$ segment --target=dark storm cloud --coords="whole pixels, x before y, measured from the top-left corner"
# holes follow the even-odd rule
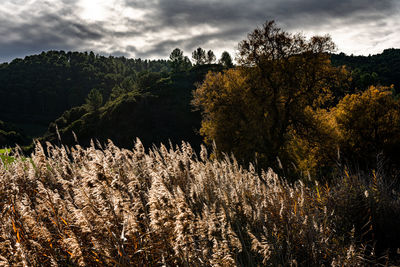
[[[140,58],[150,58],[154,56],[155,55],[167,55],[171,52],[173,48],[171,47],[181,47],[179,48],[184,49],[186,48],[184,40],[178,40],[174,41],[165,41],[159,42],[154,45],[153,45],[148,49],[146,50],[137,48],[132,46],[130,47],[130,51],[134,52],[137,57]]]
[[[385,24],[382,20],[397,13],[395,0],[339,0],[333,1],[311,0],[255,0],[251,1],[237,0],[218,1],[214,0],[163,0],[150,2],[146,1],[128,1],[127,4],[137,7],[145,7],[151,11],[150,17],[157,20],[142,27],[147,31],[151,31],[175,28],[184,31],[198,25],[207,25],[218,28],[218,33],[210,35],[206,33],[199,36],[194,32],[190,40],[168,41],[161,41],[152,45],[151,49],[142,52],[141,56],[151,56],[158,53],[164,55],[174,47],[178,46],[188,51],[192,51],[196,46],[209,44],[214,39],[237,42],[245,38],[247,33],[267,20],[274,19],[286,29],[311,28],[317,28],[323,25],[332,25],[332,27],[373,21],[376,25]]]
[[[169,0],[167,1],[159,1],[158,5],[155,9],[158,20],[165,25],[174,26],[182,25],[182,21],[186,24],[192,25],[200,23],[207,23],[216,25],[230,23],[237,25],[250,22],[257,23],[263,22],[267,19],[276,18],[282,23],[300,21],[307,24],[313,24],[332,19],[347,18],[354,16],[354,20],[361,14],[372,15],[377,14],[383,17],[394,12],[395,0],[337,0],[333,1],[311,0],[255,0],[251,1],[241,0],[217,1],[213,0],[195,1],[197,0]]]
[[[275,19],[285,30],[304,31],[312,31],[322,29],[334,30],[343,27],[350,30],[356,24],[357,38],[371,39],[371,45],[377,44],[377,37],[382,38],[393,35],[399,29],[396,17],[399,11],[399,3],[394,0],[227,0],[114,0],[120,10],[107,10],[117,14],[107,21],[88,22],[79,16],[79,0],[47,0],[29,1],[32,9],[17,12],[7,6],[25,5],[29,0],[3,0],[0,7],[0,61],[7,61],[15,57],[52,49],[75,50],[93,50],[101,54],[128,55],[138,57],[167,57],[172,49],[178,47],[189,53],[199,46],[208,49],[235,49],[238,42],[245,38],[247,33],[267,20]],[[143,17],[118,16],[120,11],[130,8],[146,13]],[[388,23],[388,19],[392,21],[391,27]]]
[[[16,35],[15,38],[0,38],[0,58],[6,60],[10,54],[12,59],[14,55],[21,56],[27,53],[37,53],[43,51],[54,49],[67,50],[82,48],[89,43],[93,41],[101,39],[103,37],[103,33],[99,27],[95,26],[86,25],[71,21],[67,21],[51,15],[43,17],[35,23],[13,25],[7,28],[7,30],[1,30],[0,33],[3,36],[11,36]]]
[[[16,17],[11,17],[3,16],[0,20],[0,34],[3,38],[0,39],[0,61],[8,61],[16,57],[22,57],[28,54],[37,53],[48,50],[73,50],[86,48],[90,48],[90,43],[94,41],[102,39],[106,33],[100,24],[87,24],[76,17],[68,16],[74,12],[67,8],[62,8],[59,14],[52,14],[45,11],[41,11],[36,14],[31,14],[25,12]],[[59,15],[64,13],[65,16]]]
[[[308,19],[310,24],[327,20],[340,18],[363,19],[363,15],[376,15],[383,17],[393,12],[393,8],[395,5],[395,0],[381,0],[377,1],[373,0],[342,0],[330,1],[305,0],[301,1],[297,1],[287,2],[287,5],[277,5],[275,9],[276,14],[283,20],[287,16],[289,20],[297,19],[302,20],[302,15],[309,15],[309,17],[303,18],[303,23]]]
[[[137,57],[145,58],[154,57],[157,55],[169,55],[173,49],[177,47],[185,51],[189,52],[200,46],[206,50],[215,48],[215,43],[220,43],[224,40],[236,40],[237,37],[245,32],[245,28],[238,28],[240,27],[232,29],[223,29],[215,33],[207,34],[195,35],[190,38],[184,38],[177,40],[172,41],[170,40],[158,42],[153,45],[148,49],[142,50],[136,49],[131,51],[136,53]],[[186,55],[190,58],[190,54]]]

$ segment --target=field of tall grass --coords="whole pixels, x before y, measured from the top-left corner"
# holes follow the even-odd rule
[[[257,174],[253,167],[243,168],[231,156],[221,160],[210,160],[204,146],[198,156],[187,143],[175,148],[159,147],[146,152],[138,139],[133,150],[121,149],[109,142],[105,147],[93,145],[89,148],[75,147],[54,147],[48,144],[46,152],[39,143],[28,161],[15,149],[12,156],[16,160],[6,166],[0,164],[0,266],[248,266],[341,266],[390,265],[400,264],[398,249],[400,245],[400,195],[395,183],[388,183],[384,176],[377,171],[367,175],[352,174],[346,171],[330,185],[301,181],[290,184],[270,170]]]

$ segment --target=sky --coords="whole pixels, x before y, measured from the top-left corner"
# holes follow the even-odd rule
[[[388,48],[400,48],[400,0],[100,0],[96,1],[86,0],[0,0],[0,62],[8,62],[15,58],[51,50],[78,51],[93,51],[97,54],[147,59],[166,59],[174,48],[179,47],[190,57],[192,51],[199,46],[207,50],[212,49],[218,58],[225,49],[234,56],[238,43],[246,38],[247,34],[267,21],[274,20],[283,30],[294,33],[300,32],[306,36],[330,34],[337,47],[337,52],[359,55],[377,54]]]

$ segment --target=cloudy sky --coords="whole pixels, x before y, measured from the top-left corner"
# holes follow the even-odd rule
[[[246,38],[246,34],[267,20],[274,19],[282,29],[292,32],[301,32],[307,36],[329,33],[338,47],[338,52],[369,55],[382,52],[386,48],[400,48],[400,0],[394,0],[96,0],[0,0],[0,62],[9,61],[15,58],[50,50],[62,50],[93,51],[97,54],[147,58],[166,58],[175,47],[182,48],[188,56],[198,45],[207,50],[212,48],[218,57],[222,51],[226,50],[234,54],[238,42]]]

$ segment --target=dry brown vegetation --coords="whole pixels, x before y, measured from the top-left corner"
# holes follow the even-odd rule
[[[110,142],[105,148],[54,147],[49,144],[46,152],[39,143],[29,159],[24,159],[16,153],[14,162],[6,166],[0,166],[0,265],[9,266],[160,266],[240,266],[315,265],[352,266],[382,263],[387,265],[394,251],[376,255],[374,243],[379,237],[379,226],[390,233],[385,242],[394,246],[400,231],[396,220],[399,216],[399,195],[390,189],[377,174],[372,175],[372,179],[346,174],[332,186],[313,184],[306,185],[301,181],[289,185],[270,170],[258,175],[251,165],[248,170],[243,168],[230,156],[220,161],[208,159],[207,150],[203,147],[198,157],[189,145],[184,143],[180,148],[167,149],[164,145],[147,153],[138,140],[133,150],[120,149]]]

